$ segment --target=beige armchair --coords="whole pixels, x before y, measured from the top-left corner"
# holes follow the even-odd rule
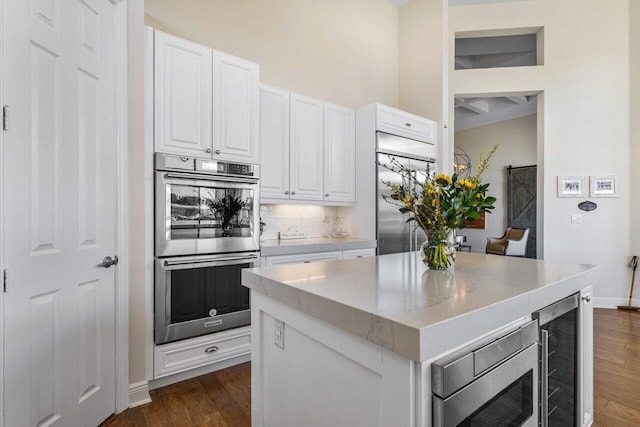
[[[486,253],[499,255],[523,257],[526,255],[526,249],[530,229],[526,228],[508,228],[503,236],[499,238],[487,238]]]

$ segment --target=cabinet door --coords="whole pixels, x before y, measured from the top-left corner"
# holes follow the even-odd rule
[[[578,424],[587,427],[593,423],[593,394],[594,390],[593,385],[593,319],[592,290],[590,286],[581,291],[580,317],[579,352],[580,361],[579,370],[580,374],[579,381],[579,390],[581,390],[580,407],[579,414],[581,414]]]
[[[374,248],[370,248],[368,249],[361,249],[347,250],[343,251],[343,259],[363,258],[368,257],[372,257],[376,255],[376,249]]]
[[[213,88],[214,110],[214,159],[258,163],[259,158],[258,145],[259,121],[259,65],[221,52],[213,51]]]
[[[290,103],[291,107],[290,125],[291,169],[291,199],[312,200],[323,200],[323,102],[318,100],[291,93]]]
[[[212,49],[157,31],[155,35],[154,61],[155,81],[155,150],[161,152],[200,157],[210,157],[212,146]]]
[[[290,255],[272,256],[266,257],[264,258],[266,266],[269,267],[278,265],[297,264],[326,261],[338,260],[342,258],[342,253],[338,251],[334,252],[326,252]]]
[[[260,89],[260,118],[261,172],[260,176],[261,198],[274,199],[289,199],[289,175],[290,171],[289,162],[289,92],[268,86],[262,85]]]
[[[378,103],[377,108],[377,130],[409,138],[428,143],[435,144],[434,136],[436,123],[431,120],[418,116],[390,107]]]
[[[324,110],[324,201],[355,203],[355,113],[352,109],[325,103]]]

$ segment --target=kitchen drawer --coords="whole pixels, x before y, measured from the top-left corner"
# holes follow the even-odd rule
[[[156,346],[154,352],[154,378],[159,378],[240,356],[251,353],[251,326],[247,326],[201,337]]]
[[[350,259],[357,258],[372,257],[376,255],[376,249],[374,248],[369,248],[367,249],[363,249],[347,250],[343,251],[343,259]]]
[[[297,264],[316,262],[338,260],[342,258],[342,251],[334,251],[332,252],[324,252],[303,254],[287,255],[274,256],[264,257],[265,262],[265,266],[269,267],[278,265]]]
[[[382,105],[378,105],[377,114],[377,130],[380,131],[421,141],[433,144],[434,140],[435,122],[406,112]]]

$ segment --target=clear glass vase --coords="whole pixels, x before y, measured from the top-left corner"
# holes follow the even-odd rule
[[[446,238],[427,240],[421,245],[420,251],[423,262],[429,269],[438,270],[445,270],[453,266],[455,259],[455,247],[450,241],[451,232],[445,232]]]

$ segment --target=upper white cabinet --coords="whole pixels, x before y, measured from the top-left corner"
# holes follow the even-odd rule
[[[268,86],[262,85],[260,90],[261,200],[268,202],[293,201],[298,203],[306,201],[329,205],[347,205],[355,203],[355,114],[354,110]]]
[[[155,30],[154,53],[155,151],[174,154],[258,164],[259,158],[259,65],[249,61],[229,55],[195,43],[160,32]]]
[[[290,188],[289,181],[290,172],[289,161],[289,92],[261,84],[260,91],[260,116],[261,172],[260,181],[262,198],[273,199],[289,199]]]
[[[312,201],[323,200],[323,119],[324,113],[322,101],[296,94],[290,94],[290,113],[291,199],[306,200]]]
[[[214,158],[217,159],[255,163],[259,162],[259,72],[259,65],[221,52],[213,51],[213,58],[214,141],[213,139]]]
[[[324,201],[353,202],[355,198],[355,114],[354,110],[325,102],[324,107]]]
[[[435,126],[436,122],[416,115],[381,104],[376,104],[377,109],[376,114],[376,127],[378,131],[386,132],[391,134],[405,137],[432,144],[435,144]]]
[[[154,55],[155,83],[155,150],[161,152],[198,156],[210,156],[212,149],[212,49],[160,32],[156,31]]]

